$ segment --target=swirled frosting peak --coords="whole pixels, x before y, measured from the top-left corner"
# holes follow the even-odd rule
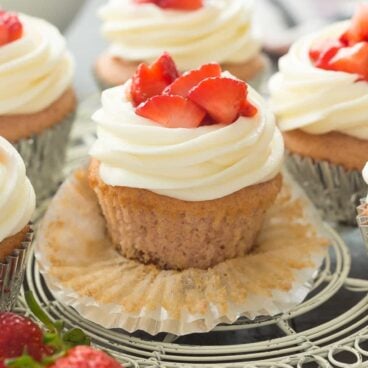
[[[32,186],[26,175],[24,162],[19,154],[11,144],[0,136],[0,242],[5,239],[21,231],[29,222],[35,208],[35,194]]]
[[[54,26],[40,19],[21,14],[19,18],[23,26],[23,34],[21,38],[0,47],[0,85],[4,87],[0,89],[0,115],[25,114],[39,112],[46,108],[59,98],[71,84],[74,68],[71,56],[67,51],[64,38]]]
[[[271,96],[271,106],[276,115],[280,129],[284,131],[299,129],[311,134],[322,134],[335,131],[362,139],[368,139],[368,82],[359,80],[357,74],[342,71],[326,70],[316,67],[310,59],[310,51],[315,44],[327,39],[337,39],[350,27],[347,21],[334,24],[321,31],[302,38],[292,45],[287,55],[281,58],[279,62],[279,72],[272,77],[269,84]]]
[[[138,4],[133,0],[110,0],[100,9],[99,13],[103,21],[102,31],[105,37],[111,44],[109,51],[112,55],[131,61],[152,61],[161,55],[163,51],[169,52],[176,61],[180,70],[189,70],[205,63],[215,61],[221,63],[228,62],[239,63],[248,61],[258,53],[260,48],[260,43],[255,35],[252,25],[252,18],[253,0],[204,0],[203,8],[193,11],[184,11],[168,9],[162,9],[151,3]]]
[[[252,117],[239,117],[234,123],[227,125],[219,124],[207,125],[194,128],[168,128],[136,114],[130,95],[130,80],[125,85],[106,90],[102,95],[102,108],[92,116],[98,125],[98,138],[89,153],[100,162],[100,176],[107,185],[147,189],[156,193],[187,201],[200,201],[220,198],[235,192],[245,187],[264,182],[273,178],[279,173],[283,155],[283,139],[275,124],[273,115],[267,108],[262,98],[250,86],[248,97],[250,102],[257,107],[258,113]]]

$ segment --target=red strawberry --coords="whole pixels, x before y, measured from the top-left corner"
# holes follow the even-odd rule
[[[221,68],[219,64],[215,63],[211,63],[203,65],[198,69],[187,72],[178,78],[170,85],[164,90],[163,94],[174,95],[179,95],[185,97],[188,95],[190,90],[203,80],[210,77],[219,77],[221,74]]]
[[[340,71],[357,74],[363,79],[368,81],[368,42],[360,42],[351,47],[341,48],[335,56],[331,59],[330,64],[330,70]]]
[[[319,43],[314,46],[309,52],[310,57],[312,61],[314,61],[315,65],[320,68],[327,68],[328,64],[332,57],[334,57],[338,50],[344,46],[339,40],[330,39],[326,39]]]
[[[203,5],[203,0],[135,0],[136,3],[151,3],[156,5],[161,8],[166,9],[187,10],[196,10],[202,7]]]
[[[258,111],[258,109],[251,103],[247,100],[244,100],[241,106],[240,107],[239,113],[241,116],[248,117],[252,117],[256,115]]]
[[[235,121],[239,114],[240,107],[246,96],[247,87],[244,82],[230,78],[215,77],[205,79],[190,91],[188,98],[207,111],[212,118],[218,123],[223,124],[229,124]]]
[[[351,23],[348,29],[339,39],[346,45],[351,46],[359,42],[364,41],[368,41],[368,3],[360,3],[351,21]]]
[[[4,367],[3,362],[5,359],[19,357],[25,352],[34,358],[35,360],[40,361],[44,355],[48,355],[52,352],[43,343],[43,333],[39,326],[29,319],[9,312],[0,313],[0,367]]]
[[[92,348],[88,346],[78,346],[71,349],[67,352],[67,355],[57,360],[50,368],[122,368],[122,365],[113,358],[104,352]]]
[[[2,11],[0,11],[0,46],[7,44],[21,38],[23,31],[23,27],[17,15],[13,13]]]
[[[163,95],[157,96],[151,98],[136,108],[136,113],[139,115],[152,120],[164,126],[171,128],[191,128],[198,127],[205,116],[205,111],[189,100],[181,96],[172,96]]]
[[[161,94],[163,90],[179,76],[179,73],[174,62],[168,53],[164,53],[161,57],[157,59],[152,65],[140,64],[132,79],[131,94],[134,105],[136,106],[145,101],[149,98]]]

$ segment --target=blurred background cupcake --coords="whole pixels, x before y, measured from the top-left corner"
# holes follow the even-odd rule
[[[100,87],[105,88],[121,84],[131,77],[140,62],[151,62],[160,56],[164,50],[169,52],[177,63],[179,70],[183,72],[209,62],[218,62],[227,70],[240,79],[253,83],[258,83],[266,67],[266,59],[260,51],[260,41],[255,33],[253,25],[253,0],[195,0],[162,2],[153,0],[144,1],[138,0],[109,0],[99,11],[99,15],[103,21],[102,32],[110,44],[106,52],[99,56],[95,64],[95,74]]]
[[[10,143],[0,136],[0,311],[9,310],[15,302],[21,286],[29,246],[32,239],[32,232],[29,223],[35,208],[35,194],[32,186],[26,175],[25,165],[19,154]]]
[[[364,166],[368,156],[368,38],[367,31],[368,4],[361,4],[352,20],[336,23],[318,32],[302,38],[293,44],[287,55],[279,60],[279,72],[270,80],[271,104],[277,118],[278,124],[283,133],[288,154],[287,167],[303,186],[316,205],[324,212],[326,219],[354,224],[357,204],[365,191],[365,185],[360,173]]]
[[[361,231],[363,239],[367,248],[368,248],[368,201],[367,196],[363,196],[365,197],[361,198],[361,202],[357,209],[358,214],[357,218],[357,222]],[[368,186],[368,162],[367,162],[363,170],[362,175],[365,182]]]
[[[0,16],[0,81],[2,88],[0,92],[0,135],[13,143],[25,161],[28,174],[39,199],[45,198],[55,189],[60,178],[63,166],[66,146],[77,103],[72,84],[74,68],[72,57],[66,49],[65,40],[58,30],[52,25],[41,19],[19,14],[1,11]]]

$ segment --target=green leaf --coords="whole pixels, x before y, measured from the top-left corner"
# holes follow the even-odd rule
[[[27,355],[23,355],[23,356],[13,359],[8,359],[4,362],[6,367],[17,368],[43,368],[44,366],[39,363],[32,358],[31,356]]]
[[[90,345],[91,342],[89,337],[84,333],[84,331],[78,328],[73,328],[65,333],[63,336],[63,341],[71,347],[73,347],[79,345]]]

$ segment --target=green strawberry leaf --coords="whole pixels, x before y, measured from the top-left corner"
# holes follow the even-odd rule
[[[27,355],[23,355],[23,356],[13,359],[8,359],[4,362],[6,367],[15,368],[43,368],[44,366],[39,363],[32,358],[31,356]]]
[[[78,328],[73,328],[65,333],[63,336],[63,341],[71,347],[77,346],[80,345],[90,345],[91,341],[89,337],[82,330]]]

